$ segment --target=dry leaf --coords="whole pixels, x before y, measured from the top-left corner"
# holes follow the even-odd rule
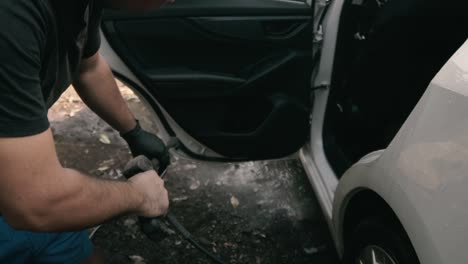
[[[113,165],[115,161],[113,160],[115,159],[108,159],[110,160],[105,160],[100,163],[100,166],[108,166]]]
[[[232,247],[233,245],[233,244],[229,242],[225,242],[224,245],[224,247],[229,248],[227,247]]]
[[[309,255],[313,255],[321,252],[325,250],[326,250],[326,246],[324,245],[322,245],[322,246],[306,248],[304,248],[304,252]]]
[[[106,171],[111,167],[105,166],[101,166],[103,167],[99,167],[98,170],[98,171],[102,172]]]
[[[127,227],[130,227],[136,225],[137,221],[135,219],[129,218],[124,221],[124,225]]]
[[[101,134],[99,140],[101,143],[106,144],[111,144],[111,140],[109,138],[106,134]]]
[[[200,181],[196,180],[198,181],[193,182],[190,186],[190,188],[189,186],[190,190],[195,190],[199,188],[201,184]]]
[[[172,201],[175,202],[185,201],[189,199],[189,197],[187,196],[182,196],[180,197],[176,197],[172,198]]]
[[[234,196],[232,196],[230,200],[231,204],[232,205],[235,210],[240,204],[239,200]]]
[[[136,255],[131,255],[133,256],[129,256],[129,259],[133,261],[133,264],[145,264],[145,259],[143,257]]]

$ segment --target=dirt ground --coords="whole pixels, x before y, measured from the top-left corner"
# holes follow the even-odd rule
[[[338,263],[324,219],[299,160],[294,156],[279,160],[236,163],[219,163],[199,161],[190,158],[177,149],[171,150],[172,161],[166,176],[167,187],[171,196],[171,211],[201,243],[228,263],[310,263],[331,264]],[[114,131],[85,107],[73,89],[69,89],[49,112],[49,117],[55,137],[58,154],[63,166],[74,168],[94,176],[115,179],[120,178],[122,174],[121,170],[131,156],[126,145]],[[104,224],[94,232],[92,239],[95,245],[109,252],[109,263],[123,264],[128,263],[211,263],[207,258],[176,234],[156,243],[146,238],[140,231],[135,217],[121,217]],[[130,90],[123,85],[119,84],[124,97],[144,128],[157,133],[157,128],[152,125],[150,112]]]

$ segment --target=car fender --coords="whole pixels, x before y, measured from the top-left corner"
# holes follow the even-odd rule
[[[410,238],[421,263],[430,264],[468,263],[468,254],[465,249],[468,239],[468,42],[466,42],[445,65],[435,77],[409,117],[387,149],[369,154],[347,171],[340,181],[335,194],[333,210],[333,226],[336,244],[340,255],[344,252],[343,223],[346,210],[350,200],[360,191],[368,189],[378,194],[390,207],[396,215]]]

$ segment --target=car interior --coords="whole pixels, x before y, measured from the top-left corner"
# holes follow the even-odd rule
[[[466,16],[457,5],[461,1],[413,0],[348,0],[345,5],[341,17],[334,71],[324,128],[324,146],[327,157],[336,174],[340,176],[353,164],[370,152],[386,148],[399,130],[419,100],[434,76],[466,39],[468,27]]]
[[[228,159],[247,159],[251,160],[282,157],[295,152],[305,143],[309,134],[310,82],[312,68],[313,8],[302,1],[238,0],[179,0],[155,12],[139,13],[108,10],[104,12],[102,30],[115,51],[143,83],[149,92],[184,130],[197,140]],[[129,83],[142,94],[147,96],[146,91],[134,84]],[[117,76],[127,82],[131,82],[122,76]],[[166,122],[166,129],[172,131]]]

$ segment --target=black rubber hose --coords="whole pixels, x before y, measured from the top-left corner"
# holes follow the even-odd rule
[[[213,261],[216,263],[221,264],[226,264],[226,263],[222,261],[219,257],[215,255],[208,250],[197,242],[191,234],[175,217],[175,216],[170,213],[166,214],[166,218],[181,235],[190,243],[196,248],[202,252],[206,255]]]
[[[165,217],[147,218],[139,217],[140,226],[148,238],[158,243],[160,239],[169,234],[165,230],[166,227],[163,220],[167,220],[186,240],[216,263],[221,264],[226,264],[221,259],[199,244],[187,229],[169,212]],[[130,161],[125,168],[123,174],[128,180],[135,175],[153,169],[158,169],[160,163],[156,160],[151,161],[144,156],[138,156]],[[165,167],[160,177],[164,178],[166,168]],[[156,233],[156,236],[152,236],[151,233]]]

